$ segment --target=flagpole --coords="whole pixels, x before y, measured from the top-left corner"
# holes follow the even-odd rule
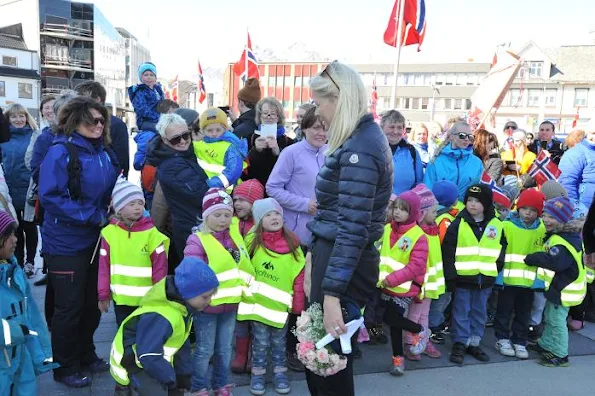
[[[245,75],[244,86],[247,82],[248,78],[249,75],[248,70],[248,39],[249,35],[248,26],[247,28],[247,32],[245,50]]]
[[[391,98],[391,109],[397,108],[396,107],[397,88],[398,82],[398,74],[400,62],[401,49],[402,45],[402,24],[403,22],[405,5],[403,0],[399,0],[398,5],[398,16],[396,33],[397,51],[397,57],[396,62],[394,66],[394,77],[393,88]]]

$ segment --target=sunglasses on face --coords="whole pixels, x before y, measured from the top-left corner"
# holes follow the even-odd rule
[[[337,61],[332,61],[334,62],[329,63],[326,67],[321,73],[320,75],[326,75],[331,81],[334,84],[338,91],[340,91],[340,89],[338,85],[331,75],[329,71],[329,69],[332,67],[330,66],[336,62]]]
[[[94,118],[91,122],[92,125],[97,126],[100,122],[103,125],[105,125],[105,119],[102,117],[96,117],[98,118]]]
[[[471,141],[474,140],[474,136],[471,134],[469,134],[461,132],[462,133],[458,133],[458,138],[462,140],[463,140],[467,139]]]
[[[181,143],[182,139],[187,142],[190,140],[191,134],[189,131],[187,131],[183,133],[175,136],[170,139],[168,139],[169,143],[173,145],[177,145]]]

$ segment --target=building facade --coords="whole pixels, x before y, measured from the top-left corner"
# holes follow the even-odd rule
[[[30,114],[38,119],[39,115],[40,79],[39,70],[40,66],[37,52],[28,49],[22,37],[22,30],[20,34],[10,34],[0,33],[0,107],[4,109],[9,105],[13,103],[19,103],[28,109]],[[18,28],[14,26],[13,30],[18,33]]]

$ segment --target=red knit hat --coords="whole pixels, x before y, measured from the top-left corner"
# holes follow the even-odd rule
[[[252,204],[257,200],[264,199],[265,190],[262,184],[256,179],[250,179],[235,187],[232,194],[234,199],[239,198],[245,199],[247,201]]]
[[[494,193],[493,196],[493,200],[494,204],[498,204],[510,209],[511,205],[511,201],[503,194]]]
[[[527,189],[522,192],[519,197],[517,204],[517,208],[519,209],[523,207],[531,207],[536,209],[538,213],[538,217],[542,215],[543,207],[544,209],[545,198],[544,194],[539,191],[535,189]]]

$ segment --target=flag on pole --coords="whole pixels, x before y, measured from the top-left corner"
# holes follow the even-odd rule
[[[255,78],[259,79],[258,63],[252,49],[252,45],[249,33],[248,32],[247,39],[247,44],[245,48],[239,61],[234,64],[233,68],[234,74],[240,76],[244,84],[248,78]]]
[[[370,112],[371,112],[373,116],[375,121],[377,121],[379,117],[378,118],[377,109],[377,105],[378,97],[376,81],[376,77],[375,75],[373,82],[371,97],[370,108]]]
[[[529,170],[529,174],[536,182],[539,187],[544,183],[549,180],[557,180],[561,173],[557,165],[552,161],[550,157],[546,155],[543,149],[534,161]]]
[[[492,62],[490,66],[490,70],[491,69],[497,64],[498,59],[497,55],[497,51],[496,51],[493,56]]]
[[[579,118],[580,106],[578,106],[577,109],[576,113],[573,118],[572,127],[573,128],[575,128],[577,125]]]
[[[206,88],[204,83],[204,79],[202,67],[200,61],[198,61],[198,80],[197,84],[198,92],[200,92],[200,95],[198,101],[202,104],[206,98]]]
[[[163,85],[162,88],[164,92],[164,95],[165,99],[170,99],[171,101],[171,94],[169,90],[167,85]]]
[[[178,101],[178,85],[179,87],[178,80],[178,75],[176,75],[176,77],[171,81],[169,85],[170,99],[177,103]]]
[[[488,186],[492,189],[493,195],[494,198],[499,197],[504,199],[502,200],[506,200],[510,201],[508,197],[504,193],[498,186],[494,180],[487,174],[485,170],[484,170],[481,177],[480,182],[480,183]],[[496,201],[496,199],[493,200]]]
[[[396,47],[398,43],[397,28],[401,26],[400,32],[401,42],[401,46],[406,46],[414,44],[418,45],[419,52],[425,36],[426,26],[426,17],[425,0],[396,0],[392,10],[388,24],[384,34],[384,42],[391,46]],[[398,12],[400,5],[404,7],[403,20],[401,24],[398,23],[399,16]]]

